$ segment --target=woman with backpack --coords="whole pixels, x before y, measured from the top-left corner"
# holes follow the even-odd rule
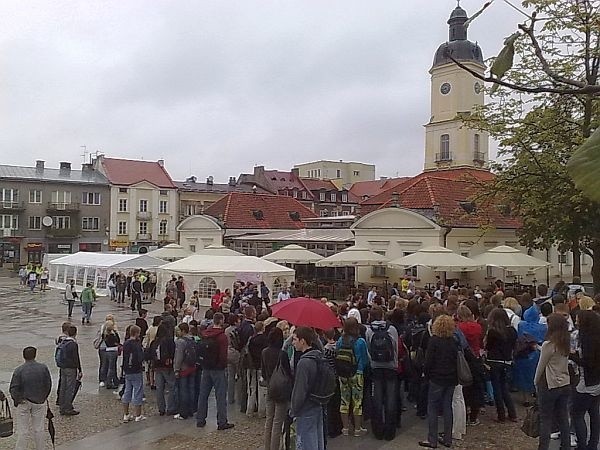
[[[358,321],[353,318],[348,318],[344,324],[344,330],[336,345],[336,356],[335,360],[336,370],[340,383],[341,404],[340,409],[343,424],[342,435],[347,436],[349,432],[350,415],[354,417],[354,436],[358,437],[367,433],[367,429],[362,426],[362,405],[364,386],[364,379],[363,375],[368,365],[367,343],[360,335],[360,329]]]
[[[115,325],[113,321],[107,321],[104,328],[102,340],[105,346],[105,359],[107,367],[106,366],[105,384],[107,389],[118,389],[119,381],[117,375],[117,360],[119,355],[120,345],[120,338],[115,328]]]

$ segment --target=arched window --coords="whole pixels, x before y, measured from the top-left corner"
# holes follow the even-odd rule
[[[450,138],[449,134],[442,134],[440,137],[440,155],[439,159],[442,161],[447,161],[451,159],[450,156]]]
[[[199,289],[199,294],[201,298],[211,298],[215,294],[217,287],[217,283],[213,278],[209,277],[205,277],[200,280],[198,287]]]
[[[272,296],[275,297],[281,292],[282,288],[282,283],[280,279],[279,278],[275,278],[275,279],[273,282],[272,290],[273,290]]]

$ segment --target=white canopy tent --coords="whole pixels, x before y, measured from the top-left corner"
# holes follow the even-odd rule
[[[221,245],[213,244],[198,250],[196,253],[202,255],[225,256],[243,256],[243,254],[236,251],[225,246]]]
[[[262,259],[281,264],[311,264],[324,259],[321,255],[308,250],[304,247],[295,244],[291,244],[285,246],[278,250],[263,256]]]
[[[416,252],[403,257],[392,260],[389,264],[391,266],[397,266],[406,268],[410,267],[419,266],[430,268],[431,270],[443,272],[447,271],[452,272],[461,272],[474,271],[479,269],[484,265],[471,259],[455,253],[451,250],[447,248],[439,246],[428,246],[420,249]]]
[[[551,263],[526,254],[510,246],[502,245],[491,249],[482,254],[474,256],[473,260],[482,265],[497,267],[507,270],[517,270],[522,269],[537,270],[551,265]]]
[[[49,273],[49,286],[55,288],[64,288],[67,282],[71,279],[75,280],[76,287],[80,290],[88,283],[92,284],[99,295],[108,295],[107,282],[109,274],[120,270],[124,272],[137,269],[144,269],[148,270],[155,269],[164,264],[164,260],[152,257],[147,254],[126,254],[110,253],[79,252],[51,260],[48,265]]]
[[[352,246],[345,249],[340,252],[323,259],[317,262],[315,266],[322,267],[338,267],[351,266],[355,267],[364,266],[378,266],[387,265],[389,258],[380,254],[367,249],[356,246]]]
[[[179,244],[172,243],[160,248],[151,251],[147,253],[150,256],[161,259],[167,261],[175,261],[186,257],[191,255],[191,252],[185,249]]]
[[[264,281],[273,295],[279,291],[282,286],[289,285],[295,278],[295,270],[253,256],[237,255],[227,255],[202,254],[190,256],[184,259],[163,265],[159,269],[159,278],[162,287],[167,279],[174,275],[184,277],[186,284],[186,291],[190,293],[197,289],[202,304],[206,306],[210,304],[210,299],[215,292],[217,288],[222,289],[231,288],[235,281],[242,281],[257,284]]]

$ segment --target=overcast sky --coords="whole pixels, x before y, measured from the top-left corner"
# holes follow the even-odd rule
[[[378,176],[414,175],[423,169],[424,127],[430,115],[429,71],[436,48],[447,39],[447,18],[457,2],[450,0],[320,0],[226,1],[140,0],[22,1],[0,0],[2,28],[0,35],[0,163],[32,166],[37,158],[56,168],[60,160],[80,165],[83,144],[90,152],[100,151],[109,156],[156,160],[163,157],[174,180],[193,174],[203,179],[212,174],[218,182],[260,165],[287,171],[296,163],[320,159],[347,160],[375,163]],[[480,43],[486,58],[497,53],[504,37],[512,33],[521,19],[508,5],[498,0],[469,29],[469,38]],[[463,0],[460,4],[472,14],[485,0]]]

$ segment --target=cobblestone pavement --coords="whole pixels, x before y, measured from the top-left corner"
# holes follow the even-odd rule
[[[178,421],[157,415],[153,392],[147,389],[144,410],[149,419],[141,423],[120,424],[121,409],[118,397],[108,390],[97,386],[98,355],[91,343],[106,313],[116,313],[118,327],[121,331],[136,318],[128,308],[117,308],[107,298],[100,298],[92,316],[92,326],[81,326],[80,311],[76,306],[73,319],[79,330],[79,341],[84,375],[82,389],[75,401],[75,408],[81,411],[80,416],[68,417],[59,416],[55,403],[55,388],[50,399],[55,418],[57,448],[61,450],[80,450],[106,448],[145,450],[190,449],[258,449],[262,447],[263,420],[248,418],[239,414],[236,407],[230,407],[230,420],[236,424],[234,429],[222,432],[216,430],[215,410],[209,410],[209,423],[205,429],[197,429],[193,420]],[[57,371],[54,362],[54,339],[59,333],[62,322],[66,320],[66,305],[61,304],[62,292],[55,290],[44,293],[37,291],[32,294],[18,287],[17,279],[0,272],[0,310],[2,317],[0,324],[0,389],[7,392],[12,372],[22,361],[21,353],[25,346],[32,345],[38,347],[38,360],[47,364],[51,371],[56,389]],[[537,441],[525,437],[515,424],[498,426],[492,422],[493,411],[488,408],[488,413],[481,418],[483,424],[469,429],[464,441],[455,441],[455,448],[474,449],[533,449],[537,447]],[[403,427],[393,442],[377,441],[368,435],[362,438],[341,437],[331,440],[328,448],[349,450],[361,448],[378,449],[418,449],[417,442],[426,436],[426,423],[416,418],[411,410],[403,415]],[[0,440],[0,449],[14,449],[14,437]],[[158,313],[161,306],[160,302],[146,306],[150,317]],[[214,409],[214,398],[211,402]]]

